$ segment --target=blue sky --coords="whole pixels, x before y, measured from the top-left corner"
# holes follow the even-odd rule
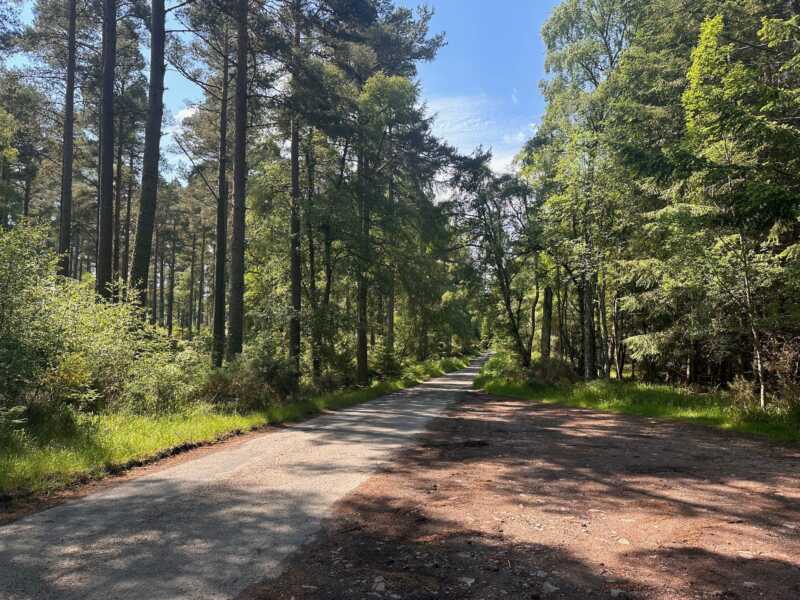
[[[545,106],[537,85],[544,75],[544,49],[540,36],[541,27],[559,0],[427,0],[435,12],[431,27],[433,33],[444,32],[448,42],[433,62],[420,65],[419,74],[424,100],[436,118],[434,129],[437,135],[464,152],[469,152],[477,146],[492,147],[495,156],[493,164],[497,170],[507,170],[514,156],[543,113]],[[166,78],[165,104],[168,112],[179,121],[187,106],[200,98],[200,90],[169,69]],[[419,0],[397,0],[400,4],[413,8],[420,4]],[[30,18],[30,4],[26,2],[25,16]]]
[[[506,170],[544,111],[544,101],[539,91],[539,82],[544,76],[544,48],[539,34],[542,26],[559,0],[433,0],[426,3],[436,11],[432,24],[432,32],[444,31],[448,42],[433,62],[421,65],[419,72],[424,97],[431,112],[436,113],[435,132],[464,153],[479,145],[493,148],[495,169]],[[420,3],[414,0],[400,0],[403,5],[414,7]]]
[[[431,26],[432,33],[445,32],[447,43],[434,61],[420,65],[419,74],[423,96],[430,112],[436,115],[434,130],[437,135],[464,152],[469,152],[479,145],[492,148],[494,153],[493,166],[498,170],[508,170],[514,156],[531,133],[531,126],[538,121],[544,110],[544,102],[537,86],[544,75],[544,49],[540,35],[541,27],[559,0],[429,0],[425,3],[436,11]],[[198,99],[199,92],[175,73],[167,73],[166,106],[179,118],[187,100]],[[420,4],[420,0],[398,0],[399,4],[415,9]]]

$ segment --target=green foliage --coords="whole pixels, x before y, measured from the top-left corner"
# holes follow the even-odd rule
[[[508,353],[496,355],[484,365],[474,385],[494,395],[517,398],[550,404],[578,407],[639,416],[688,421],[727,430],[764,436],[777,441],[800,441],[800,415],[794,412],[772,409],[765,413],[750,401],[745,407],[737,401],[742,397],[735,391],[729,394],[700,394],[669,386],[608,381],[562,385],[550,385],[538,380],[531,380],[508,369]]]
[[[465,367],[467,359],[439,359],[405,366],[402,378],[376,382],[368,387],[307,397],[295,402],[282,402],[274,398],[258,397],[261,407],[257,410],[240,410],[236,404],[222,403],[220,397],[214,397],[164,413],[118,412],[91,415],[67,406],[33,410],[27,427],[0,436],[0,496],[15,496],[56,489],[75,482],[94,478],[167,455],[178,449],[215,441],[236,432],[245,431],[265,425],[303,420],[328,410],[335,410],[355,405],[421,382],[428,378]],[[156,383],[146,380],[139,383],[144,388],[143,398],[153,393]],[[155,410],[165,409],[164,400],[173,397],[161,390],[160,404]]]
[[[56,313],[51,302],[57,295],[57,283],[54,276],[54,258],[46,246],[46,234],[43,229],[18,227],[9,230],[0,227],[0,389],[6,403],[16,402],[21,391],[53,364],[55,355],[63,346],[53,323]]]

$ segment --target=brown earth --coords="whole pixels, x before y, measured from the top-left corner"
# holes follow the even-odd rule
[[[341,502],[323,532],[291,558],[282,576],[246,590],[240,600],[379,598],[403,599],[632,598],[653,599],[800,600],[800,450],[697,426],[470,394],[445,417],[434,420],[429,434],[388,469],[371,478]]]

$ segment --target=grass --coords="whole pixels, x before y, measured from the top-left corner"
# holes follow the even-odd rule
[[[268,425],[302,420],[323,412],[352,406],[419,383],[426,379],[466,367],[468,360],[446,358],[409,365],[397,379],[376,382],[367,388],[340,391],[285,404],[277,404],[262,410],[240,414],[222,411],[213,405],[205,403],[198,404],[180,413],[154,416],[123,414],[87,415],[65,410],[61,414],[44,419],[32,419],[27,429],[0,437],[0,497],[17,497],[54,491],[75,483],[97,478],[168,455],[178,449],[214,442],[236,433]]]
[[[734,406],[726,394],[701,394],[667,386],[631,382],[597,381],[586,383],[548,385],[526,382],[515,367],[511,366],[509,357],[501,354],[495,356],[484,366],[474,384],[489,394],[529,400],[546,404],[556,404],[623,414],[691,422],[725,430],[761,436],[777,442],[800,442],[800,419],[780,410],[762,411],[757,409],[745,410]]]

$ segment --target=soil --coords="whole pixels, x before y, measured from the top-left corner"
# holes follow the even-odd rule
[[[496,398],[473,392],[444,417],[435,419],[422,441],[339,503],[322,532],[293,556],[282,576],[249,588],[239,600],[379,598],[404,599],[472,598],[477,599],[606,598],[750,600],[800,600],[800,450],[693,425]]]

